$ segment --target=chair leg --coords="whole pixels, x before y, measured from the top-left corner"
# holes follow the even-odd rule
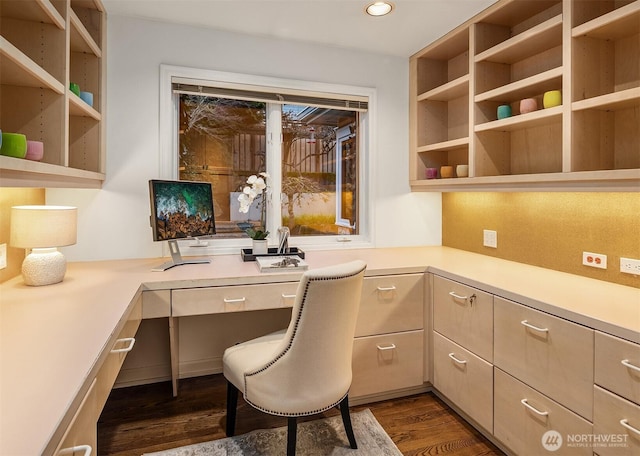
[[[296,452],[297,428],[297,417],[288,417],[287,445],[287,456],[295,456]]]
[[[357,449],[357,445],[355,437],[353,430],[350,416],[348,398],[348,394],[340,403],[340,409],[344,427],[347,436],[349,441],[350,447],[353,449]]]
[[[238,396],[238,389],[232,383],[228,381],[227,384],[227,404],[226,427],[226,435],[229,437],[234,436],[235,433],[236,415]]]

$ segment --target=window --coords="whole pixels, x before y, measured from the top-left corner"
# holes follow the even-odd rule
[[[173,138],[164,135],[165,151],[173,150],[172,158],[165,152],[163,162],[174,168],[165,171],[171,178],[211,182],[213,186],[217,232],[216,239],[226,239],[220,245],[233,246],[247,238],[244,232],[248,227],[264,226],[275,237],[278,226],[288,226],[297,245],[325,244],[340,241],[354,241],[359,245],[369,242],[371,231],[368,223],[367,176],[367,145],[369,141],[370,104],[373,92],[369,89],[330,86],[340,91],[319,91],[316,84],[291,81],[291,88],[273,86],[270,79],[201,70],[198,78],[182,76],[197,70],[163,66],[162,79],[170,87],[169,94],[162,97],[171,115],[161,115],[161,124],[172,123]],[[247,214],[239,211],[238,197],[249,176],[267,171],[269,191],[266,198],[257,197]],[[263,85],[247,84],[237,80],[248,78]]]

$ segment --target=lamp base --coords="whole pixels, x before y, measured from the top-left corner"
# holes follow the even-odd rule
[[[31,286],[43,286],[58,283],[62,281],[66,272],[66,260],[63,254],[55,248],[34,248],[30,254],[24,259],[22,266],[22,273],[25,284]]]

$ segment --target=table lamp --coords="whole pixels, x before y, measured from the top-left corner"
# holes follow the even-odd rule
[[[15,206],[11,208],[10,246],[32,250],[26,257],[22,265],[22,274],[26,285],[35,286],[41,286],[57,283],[62,281],[66,272],[66,260],[63,254],[57,250],[57,247],[72,245],[76,243],[77,226],[77,208],[66,206],[29,205],[31,206]]]

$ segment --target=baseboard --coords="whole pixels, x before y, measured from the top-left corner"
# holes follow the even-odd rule
[[[427,392],[431,391],[431,385],[427,383],[419,386],[400,389],[382,393],[360,396],[349,397],[349,405],[362,405],[387,400],[399,398]]]

